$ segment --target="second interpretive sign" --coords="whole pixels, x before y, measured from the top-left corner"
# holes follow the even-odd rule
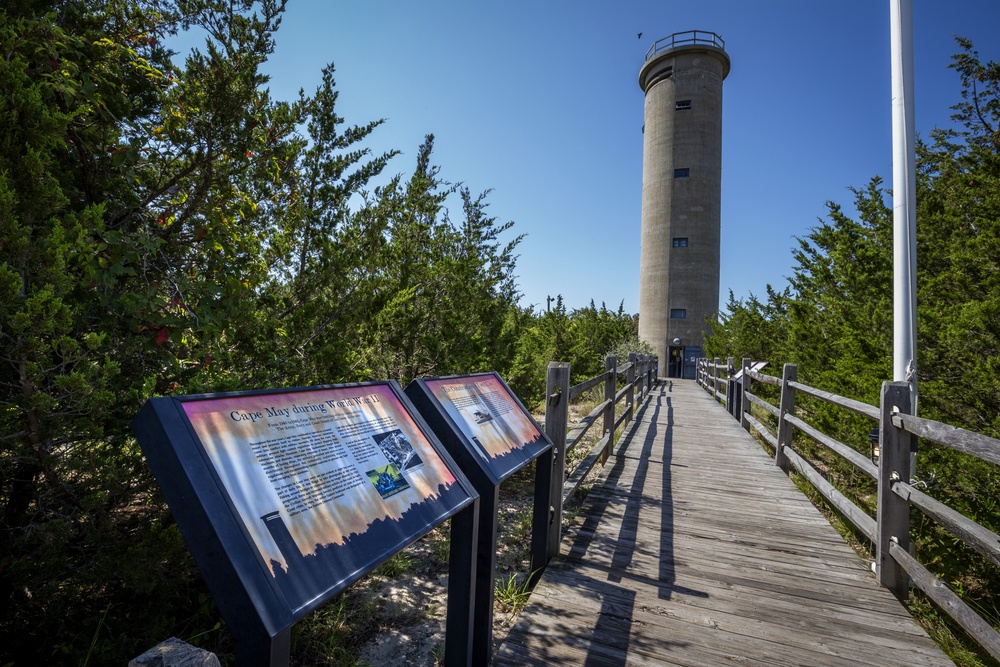
[[[479,457],[481,464],[498,483],[534,459],[551,445],[531,416],[496,373],[484,373],[472,375],[415,380],[413,384],[426,395],[433,396],[433,402],[437,412],[447,415],[451,423],[465,438]],[[429,420],[435,412],[424,409],[420,394],[408,388],[407,392]]]
[[[472,650],[472,664],[488,664],[491,656],[498,528],[499,488],[504,481],[532,461],[538,461],[535,470],[535,495],[532,522],[532,562],[535,573],[544,567],[549,557],[547,546],[551,521],[553,444],[496,372],[468,375],[414,380],[406,389],[406,394],[468,476],[480,497]]]

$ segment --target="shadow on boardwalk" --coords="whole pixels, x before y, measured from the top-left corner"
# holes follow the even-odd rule
[[[495,657],[494,665],[578,665],[610,667],[626,665],[853,665],[876,662],[882,665],[935,665],[952,664],[889,593],[878,585],[861,560],[735,420],[690,381],[678,381],[655,389],[596,482],[563,542],[562,554],[549,565],[523,613]]]

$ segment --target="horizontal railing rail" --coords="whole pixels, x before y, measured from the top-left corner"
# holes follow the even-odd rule
[[[587,477],[608,459],[618,429],[633,419],[636,405],[644,401],[656,383],[659,367],[657,357],[630,353],[627,363],[619,365],[615,355],[606,356],[604,372],[574,385],[569,385],[570,365],[553,361],[549,366],[546,394],[545,432],[555,444],[554,478],[553,506],[556,517],[553,540],[558,544],[562,507],[579,491]],[[580,396],[604,384],[604,399],[576,424],[569,428],[569,405]],[[566,456],[584,443],[586,437],[597,423],[601,423],[602,432],[588,451],[572,470],[566,469]]]
[[[712,361],[703,358],[696,361],[696,382],[712,393],[716,399],[726,403],[728,395],[719,388],[727,382],[733,371],[733,358],[729,358],[725,363],[720,363],[720,359],[716,358]]]
[[[911,582],[996,659],[1000,660],[1000,632],[908,551],[911,507],[922,512],[959,540],[996,565],[1000,565],[1000,535],[917,488],[910,479],[910,459],[918,437],[1000,466],[1000,439],[911,415],[909,386],[902,382],[884,382],[878,407],[798,382],[796,365],[785,364],[781,378],[753,371],[751,360],[744,358],[741,371],[736,373],[731,363],[698,359],[698,383],[705,391],[728,406],[739,406],[731,412],[748,432],[755,433],[773,449],[775,463],[787,472],[793,470],[806,479],[831,507],[875,545],[874,568],[878,580],[903,601],[908,595]],[[873,440],[869,457],[821,431],[796,412],[797,394],[803,394],[868,419],[877,424],[878,450]],[[796,448],[794,436],[796,430],[878,484],[875,517],[844,494]],[[755,382],[780,388],[779,405],[775,406],[752,391]],[[754,405],[775,420],[772,427],[752,414]],[[718,388],[722,381],[727,382],[727,395],[720,400]]]
[[[590,389],[604,382],[609,375],[609,371],[605,371],[605,372],[595,377],[570,387],[569,394],[569,401],[571,402]]]

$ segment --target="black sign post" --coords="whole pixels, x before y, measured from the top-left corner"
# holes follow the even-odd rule
[[[506,384],[495,372],[472,375],[418,379],[407,386],[406,393],[468,477],[480,496],[480,502],[473,647],[473,662],[477,665],[488,665],[491,657],[499,492],[500,484],[531,461],[536,460],[532,547],[532,579],[549,561],[548,540],[553,514],[550,505],[553,463],[553,444]]]
[[[453,519],[446,645],[446,665],[470,665],[476,569],[471,564],[477,543],[478,499],[473,487],[395,382],[390,382],[150,399],[132,422],[134,431],[192,553],[235,640],[238,666],[288,666],[291,625],[445,520]]]

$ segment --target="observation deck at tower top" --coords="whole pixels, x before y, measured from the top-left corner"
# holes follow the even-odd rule
[[[725,43],[721,36],[713,32],[707,31],[692,30],[675,33],[656,41],[649,49],[646,54],[645,59],[647,61],[665,51],[679,47],[694,46],[710,46],[725,51]]]

